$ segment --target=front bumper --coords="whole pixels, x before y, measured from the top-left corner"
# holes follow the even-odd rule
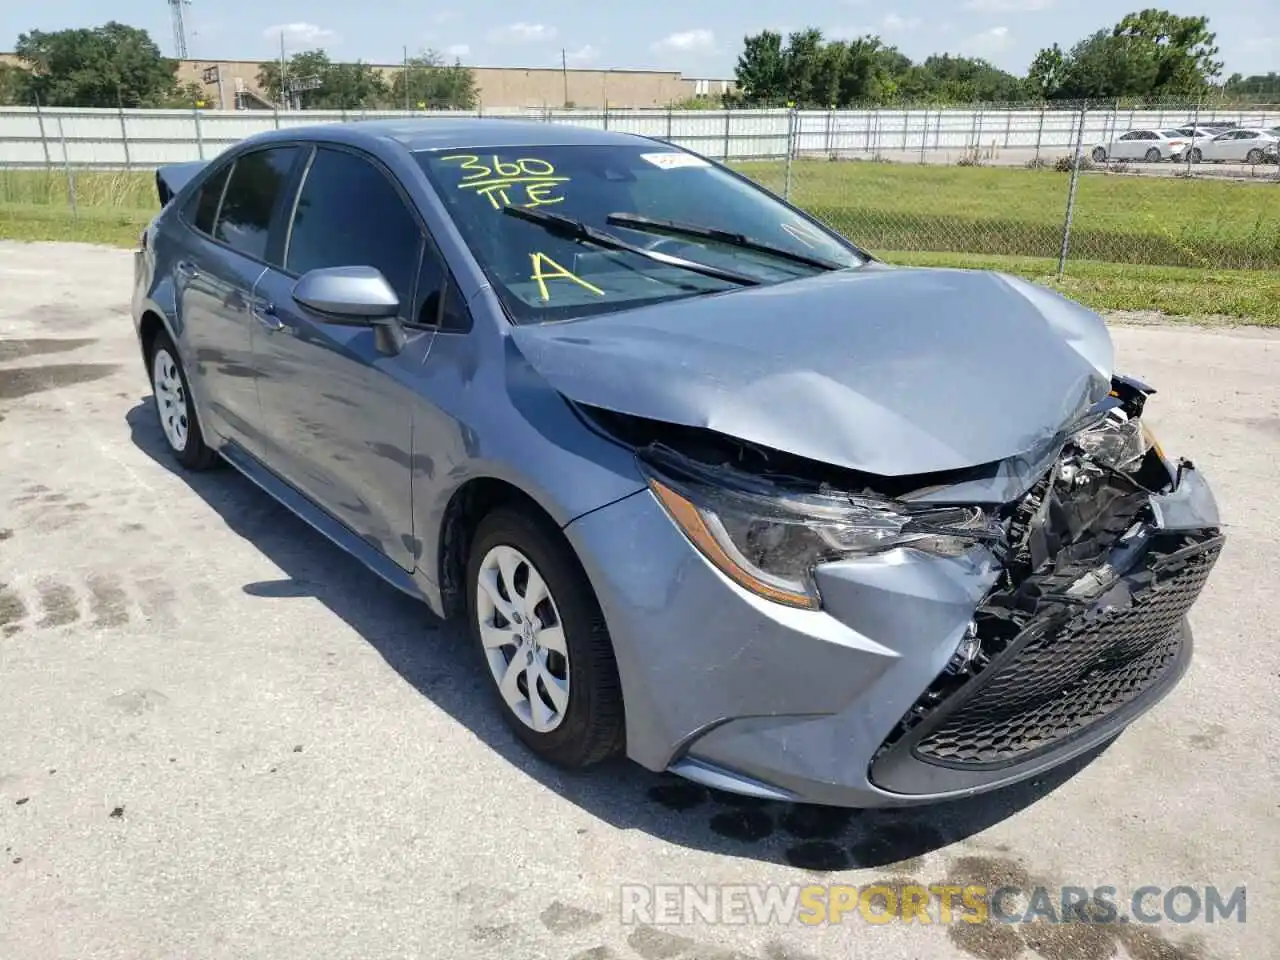
[[[725,578],[692,547],[647,490],[579,519],[566,530],[596,590],[612,634],[625,697],[628,755],[649,769],[671,771],[721,789],[771,798],[858,807],[918,804],[971,795],[1032,777],[1110,739],[1172,689],[1187,666],[1192,644],[1183,622],[1221,548],[1216,504],[1201,475],[1187,464],[1173,493],[1152,498],[1140,545],[1128,540],[1111,554],[1116,576],[1104,592],[1091,599],[1045,604],[993,638],[1004,646],[979,674],[956,678],[945,672],[971,624],[979,624],[979,636],[998,629],[980,616],[1002,572],[996,558],[982,547],[954,559],[903,550],[821,566],[816,575],[824,603],[820,611],[795,610],[765,601]]]

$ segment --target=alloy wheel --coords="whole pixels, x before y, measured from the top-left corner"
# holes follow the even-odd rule
[[[556,603],[544,579],[528,557],[512,546],[498,545],[489,550],[479,566],[476,599],[476,611],[485,658],[504,701],[519,720],[536,733],[549,733],[563,722],[569,703],[570,667],[563,625]]]

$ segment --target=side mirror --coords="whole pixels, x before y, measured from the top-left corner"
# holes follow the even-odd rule
[[[301,277],[293,287],[293,297],[299,304],[341,323],[372,323],[393,318],[398,314],[400,306],[397,295],[380,271],[367,265],[314,269]]]

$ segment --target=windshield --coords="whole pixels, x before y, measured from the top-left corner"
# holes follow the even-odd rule
[[[728,279],[734,275],[767,285],[812,275],[830,267],[857,267],[865,261],[848,243],[751,184],[694,155],[655,143],[631,146],[605,145],[494,147],[419,152],[414,155],[444,201],[459,230],[515,323],[535,323],[616,311],[655,302],[738,289],[744,284]],[[607,249],[587,239],[576,239],[535,220],[503,215],[508,205],[575,221],[628,245],[668,256],[670,263],[623,249]],[[711,237],[678,232],[675,227],[710,228],[721,233]],[[719,268],[726,276],[696,272],[679,261]]]

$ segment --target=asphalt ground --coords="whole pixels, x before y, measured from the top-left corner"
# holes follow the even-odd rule
[[[1148,413],[1167,451],[1191,457],[1214,484],[1228,529],[1229,544],[1192,616],[1197,654],[1186,679],[1165,701],[1099,754],[1035,783],[972,801],[890,814],[746,803],[619,763],[571,777],[534,762],[502,726],[464,633],[378,581],[229,469],[187,476],[168,460],[128,318],[131,266],[128,252],[80,245],[0,245],[0,959],[192,958],[549,958],[553,960],[846,960],[850,958],[1223,960],[1277,957],[1280,862],[1280,652],[1273,631],[1280,517],[1280,340],[1268,332],[1155,324],[1114,326],[1122,369],[1160,388]],[[1123,923],[873,922],[854,909],[838,923],[725,923],[649,924],[669,917],[623,913],[641,885],[867,885],[880,880],[897,892],[916,884],[1043,886],[1055,902],[1062,887],[1114,887]],[[1164,893],[1179,886],[1247,891],[1245,920],[1137,923],[1128,898],[1147,885],[1146,915],[1158,915]]]

